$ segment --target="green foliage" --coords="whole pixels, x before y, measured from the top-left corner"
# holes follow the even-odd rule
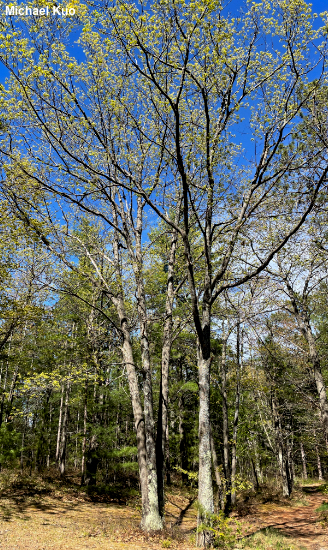
[[[178,473],[183,474],[192,482],[197,481],[198,479],[198,472],[190,471],[185,470],[178,466],[174,467],[174,468]]]
[[[165,539],[161,541],[161,546],[164,548],[171,548],[172,544],[172,541],[169,539]]]
[[[235,547],[237,541],[241,534],[241,525],[234,519],[225,516],[221,510],[218,514],[210,514],[207,512],[198,504],[198,509],[202,519],[202,523],[197,528],[198,533],[206,532],[213,540],[213,545],[215,548],[219,548],[223,550],[227,550]]]
[[[3,467],[12,468],[17,465],[17,458],[21,449],[20,450],[21,437],[19,433],[9,424],[1,425],[0,432],[0,463]]]

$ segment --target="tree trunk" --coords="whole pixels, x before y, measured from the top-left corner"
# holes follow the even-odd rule
[[[306,480],[308,476],[307,475],[306,457],[302,441],[300,443],[301,457],[302,461],[303,475],[303,479],[305,479]]]
[[[24,448],[25,438],[26,426],[27,422],[25,417],[24,421],[22,435],[21,446],[20,461],[20,465],[21,473],[23,473],[24,463]]]
[[[317,459],[318,477],[320,482],[321,481],[323,480],[321,462],[320,456],[317,444],[315,447]]]
[[[84,483],[88,486],[92,486],[96,485],[96,479],[99,460],[97,452],[98,446],[97,437],[94,433],[90,439],[89,447],[87,451],[85,466],[85,479]]]
[[[85,481],[85,469],[86,463],[85,465],[86,457],[86,446],[87,424],[87,383],[86,381],[85,388],[84,410],[83,413],[83,430],[82,451],[81,472],[81,485],[84,485]]]
[[[168,404],[169,382],[169,365],[172,342],[172,332],[173,322],[172,317],[173,311],[174,289],[173,281],[176,249],[177,243],[177,232],[173,231],[168,262],[167,285],[162,347],[161,370],[161,374],[157,430],[156,449],[157,471],[159,510],[160,515],[164,517],[164,481],[169,459],[168,422]],[[179,218],[179,208],[174,222],[178,223]]]
[[[210,434],[211,439],[210,439],[212,459],[213,466],[218,492],[218,506],[222,511],[224,507],[225,497],[224,485],[221,478],[217,456],[212,432],[212,426],[211,428],[211,436]]]
[[[11,340],[10,338],[9,345],[8,354],[6,363],[6,367],[3,385],[2,392],[0,407],[0,428],[1,428],[3,421],[4,411],[5,397],[5,393],[7,385],[8,374],[9,362],[9,357],[11,345]],[[1,466],[0,464],[0,468],[1,470]]]
[[[66,459],[67,437],[68,416],[69,414],[69,400],[70,386],[70,382],[71,381],[67,380],[66,389],[65,401],[63,417],[62,425],[60,442],[59,459],[59,465],[60,475],[63,476],[65,475],[66,467]]]
[[[121,205],[120,217],[123,217],[125,231],[124,233],[135,273],[137,286],[138,314],[141,319],[142,363],[144,374],[144,414],[142,408],[137,374],[133,354],[132,344],[125,307],[121,268],[120,237],[118,231],[114,231],[113,247],[115,266],[115,273],[117,285],[117,294],[113,295],[109,290],[111,300],[116,309],[120,325],[122,340],[122,352],[123,360],[127,373],[135,426],[137,441],[138,460],[142,503],[142,511],[141,528],[146,531],[155,530],[162,530],[163,522],[159,513],[156,462],[156,450],[153,438],[152,399],[150,364],[147,365],[148,342],[147,335],[147,326],[141,316],[146,313],[141,311],[143,305],[142,301],[144,297],[142,293],[141,268],[143,264],[135,265],[135,261],[133,247],[130,241],[129,230],[125,216],[124,205]],[[138,201],[136,247],[141,247],[140,218],[140,201]],[[116,206],[116,200],[121,201],[120,196],[116,197],[114,192],[112,204],[113,221],[118,227],[118,214]]]
[[[241,363],[241,353],[240,330],[240,321],[237,324],[237,343],[236,347],[237,363],[237,376],[236,391],[235,406],[233,428],[233,432],[231,458],[231,504],[234,506],[236,503],[236,478],[237,456],[237,436],[239,415],[240,395],[240,391]]]
[[[77,470],[78,462],[78,444],[79,428],[80,412],[78,409],[77,414],[77,419],[76,436],[75,455],[74,462],[74,466]]]
[[[199,345],[198,350],[199,386],[199,468],[198,491],[198,499],[200,508],[198,516],[198,524],[207,523],[209,517],[214,511],[213,487],[212,480],[211,456],[209,407],[210,401],[210,365],[211,361],[210,354],[210,349],[203,349]],[[197,542],[197,546],[206,546],[211,545],[213,536],[211,531],[204,530],[198,533]]]
[[[272,398],[272,409],[274,420],[276,440],[277,450],[277,458],[281,477],[282,485],[282,492],[284,497],[290,497],[291,491],[290,473],[289,470],[288,458],[284,443],[282,430],[280,418],[275,403],[274,398]]]
[[[142,238],[142,227],[143,204],[140,197],[137,198],[137,218],[135,234],[136,242],[135,250],[136,252],[136,260],[133,264],[135,274],[137,289],[137,306],[140,328],[141,359],[143,372],[144,408],[144,422],[146,442],[148,491],[149,510],[147,516],[147,525],[146,529],[159,530],[163,528],[163,522],[159,507],[159,489],[157,475],[157,470],[156,449],[152,386],[152,382],[148,328],[148,319],[144,286],[143,275]],[[164,511],[164,503],[163,498],[161,495],[162,511]],[[131,259],[134,257],[131,251]]]
[[[229,514],[231,509],[231,478],[230,455],[229,434],[228,411],[227,395],[226,380],[226,354],[227,340],[224,338],[222,349],[221,369],[222,379],[222,386],[221,390],[222,394],[222,406],[223,424],[222,428],[223,432],[223,443],[224,473],[226,482],[225,510],[224,510],[226,514]]]
[[[258,485],[263,483],[263,473],[261,469],[260,460],[258,451],[257,444],[255,440],[253,440],[253,445],[255,461],[254,462],[257,479]]]
[[[55,457],[57,464],[59,460],[60,449],[61,433],[63,415],[64,397],[64,384],[62,384],[61,392],[61,396],[59,414],[58,426],[57,437],[56,453]]]

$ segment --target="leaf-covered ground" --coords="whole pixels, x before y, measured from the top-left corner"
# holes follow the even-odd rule
[[[170,548],[174,550],[193,550],[197,511],[193,506],[193,498],[181,494],[176,490],[168,495],[167,510],[167,529],[160,535],[146,535],[139,529],[140,513],[137,500],[122,504],[99,498],[95,501],[86,494],[71,487],[59,487],[54,484],[11,477],[9,481],[2,476],[0,499],[0,548],[6,550],[44,550],[48,549],[63,550],[82,550],[86,549],[111,550],[133,550]],[[246,538],[236,543],[235,548],[247,548],[259,550],[299,550],[303,549],[320,550],[328,550],[328,536],[326,525],[317,509],[328,498],[315,486],[305,487],[301,496],[296,496],[288,506],[284,503],[253,504],[241,521]]]
[[[322,485],[318,485],[305,486],[293,498],[289,503],[268,503],[256,506],[245,518],[246,522],[250,525],[251,532],[257,532],[258,535],[267,531],[275,532],[283,534],[291,544],[293,543],[297,545],[296,547],[301,549],[322,550],[328,550],[328,514],[318,512],[317,510],[328,498],[322,491]]]

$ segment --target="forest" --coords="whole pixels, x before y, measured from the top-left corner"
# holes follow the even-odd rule
[[[308,482],[328,494],[328,231],[327,227],[328,139],[328,12],[317,14],[304,0],[271,0],[260,2],[205,0],[70,0],[62,15],[5,15],[6,3],[2,0],[0,36],[1,85],[0,90],[0,485],[9,479],[56,479],[62,488],[72,483],[85,495],[120,503],[134,499],[140,532],[146,537],[168,532],[169,516],[166,510],[172,491],[182,491],[195,511],[191,547],[247,548],[233,517],[246,515],[247,504],[269,489],[287,506]],[[163,538],[162,547],[180,548],[179,543]],[[264,544],[260,549],[297,547]],[[42,0],[37,7],[60,5]],[[41,548],[79,548],[59,545]]]

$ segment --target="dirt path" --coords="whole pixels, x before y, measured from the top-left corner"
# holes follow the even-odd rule
[[[283,507],[276,504],[267,504],[259,506],[256,511],[247,518],[247,524],[250,519],[253,526],[250,530],[258,530],[270,527],[277,529],[284,535],[291,537],[291,539],[304,548],[312,550],[328,550],[328,528],[322,526],[318,520],[319,516],[316,510],[328,497],[319,492],[319,486],[315,485],[303,488],[304,502],[302,506]]]

